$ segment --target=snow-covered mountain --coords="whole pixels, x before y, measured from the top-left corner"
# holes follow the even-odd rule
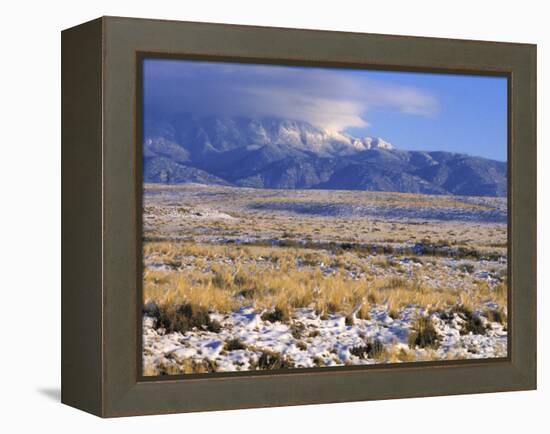
[[[441,194],[489,195],[501,196],[506,194],[506,163],[460,154],[442,152],[402,151],[380,138],[354,137],[349,134],[331,131],[300,121],[285,119],[252,119],[240,117],[200,117],[181,115],[167,121],[146,120],[144,132],[144,178],[146,182],[163,182],[172,183],[195,182],[244,186],[262,188],[310,188],[394,191]]]
[[[304,152],[308,152],[323,156],[335,156],[348,155],[370,149],[393,149],[392,145],[380,138],[365,137],[357,138],[345,133],[334,132],[317,127],[307,122],[282,119],[265,118],[260,120],[238,117],[224,117],[212,116],[200,118],[186,115],[176,117],[172,122],[147,122],[145,134],[145,150],[154,153],[162,147],[173,147],[172,151],[179,152],[172,146],[177,142],[196,157],[212,152],[223,152],[240,148],[255,150],[267,145],[285,145]]]

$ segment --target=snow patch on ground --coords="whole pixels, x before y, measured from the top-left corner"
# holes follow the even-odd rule
[[[217,333],[196,329],[186,333],[164,333],[164,329],[156,329],[154,318],[145,316],[143,322],[144,366],[158,366],[164,364],[179,364],[191,360],[197,362],[210,361],[218,372],[257,370],[259,360],[264,352],[277,353],[297,368],[305,368],[321,366],[362,365],[388,362],[387,358],[371,357],[365,354],[355,355],[353,350],[373,342],[380,342],[385,350],[402,350],[411,353],[418,360],[426,359],[430,350],[434,359],[505,357],[507,352],[507,332],[501,324],[488,322],[486,318],[480,317],[487,330],[484,334],[460,334],[465,322],[456,314],[443,318],[438,314],[431,314],[431,319],[439,338],[438,346],[432,350],[417,347],[411,349],[408,342],[409,334],[418,315],[427,315],[422,309],[412,306],[403,309],[397,319],[391,317],[383,305],[370,310],[370,319],[355,319],[351,325],[343,315],[331,315],[322,319],[313,309],[303,308],[295,310],[290,324],[262,320],[261,313],[251,308],[244,308],[230,314],[211,313],[211,319],[221,323],[221,331]],[[226,342],[236,339],[242,343],[243,349],[226,350]]]

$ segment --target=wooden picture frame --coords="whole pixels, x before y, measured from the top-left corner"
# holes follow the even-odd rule
[[[62,31],[62,402],[103,417],[276,406],[536,389],[536,45],[244,26],[108,17],[102,18]],[[204,376],[144,378],[141,374],[140,354],[141,330],[140,256],[141,222],[141,153],[136,149],[141,137],[137,113],[141,113],[139,63],[144,54],[215,60],[286,64],[508,76],[508,169],[509,228],[508,357],[497,359],[421,362],[361,367],[347,367]]]

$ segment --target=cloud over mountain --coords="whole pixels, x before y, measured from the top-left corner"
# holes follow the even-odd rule
[[[348,70],[321,68],[210,62],[200,62],[159,59],[147,59],[144,64],[146,80],[144,84],[144,98],[148,118],[166,119],[181,113],[192,113],[199,116],[240,116],[255,119],[269,117],[299,120],[332,131],[342,131],[348,128],[368,126],[368,111],[377,108],[389,109],[414,116],[431,116],[438,111],[438,101],[431,93],[419,88],[388,83],[367,78]]]

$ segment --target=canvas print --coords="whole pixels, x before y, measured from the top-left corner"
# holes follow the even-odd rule
[[[142,204],[143,318],[142,363],[144,376],[319,368],[412,362],[507,357],[508,214],[507,193],[507,77],[152,58],[142,59]]]

